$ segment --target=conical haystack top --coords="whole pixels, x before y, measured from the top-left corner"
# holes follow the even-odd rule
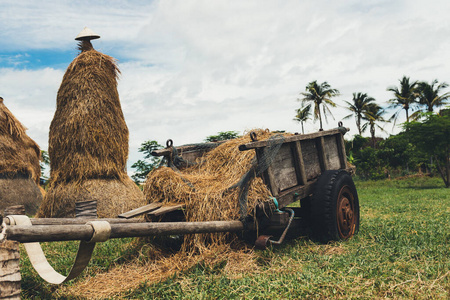
[[[86,27],[77,35],[78,36],[74,39],[80,41],[84,40],[88,40],[97,39],[101,37],[89,28],[87,27]]]
[[[4,103],[3,98],[0,97],[0,176],[14,176],[18,174],[24,175],[31,178],[38,183],[40,176],[40,167],[39,163],[40,155],[40,151],[39,147],[26,133],[26,129],[7,108]]]
[[[89,28],[85,27],[78,35],[75,39],[81,42],[78,45],[79,50],[83,51],[82,52],[91,50],[94,48],[93,47],[90,41],[91,40],[100,38],[101,37]]]

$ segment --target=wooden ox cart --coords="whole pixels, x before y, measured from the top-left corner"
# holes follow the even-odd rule
[[[30,245],[30,252],[42,252],[36,242],[76,240],[80,240],[80,248],[75,265],[67,278],[55,272],[50,266],[45,266],[44,271],[38,273],[52,283],[61,283],[75,277],[87,265],[95,243],[112,238],[134,237],[158,235],[174,235],[219,232],[251,232],[255,230],[254,223],[258,224],[258,232],[263,234],[256,239],[256,248],[265,248],[267,244],[280,244],[290,229],[307,228],[315,239],[325,242],[332,240],[345,240],[353,236],[359,229],[359,205],[357,193],[351,175],[355,170],[347,164],[343,135],[347,130],[340,123],[340,128],[308,134],[299,134],[267,140],[259,141],[255,133],[251,133],[252,142],[239,146],[240,151],[256,151],[257,163],[255,171],[269,188],[273,196],[271,200],[257,207],[255,213],[256,219],[249,221],[250,216],[245,216],[241,220],[229,221],[194,222],[170,222],[170,216],[179,216],[179,207],[163,207],[159,204],[151,204],[123,214],[115,219],[29,219],[25,217],[11,216],[3,218],[0,238],[16,241]],[[177,162],[179,168],[200,157],[221,143],[209,143],[177,147],[169,140],[165,149],[154,151],[154,155],[163,156],[170,166]],[[145,213],[150,217],[167,215],[166,222],[148,222],[131,218]],[[45,258],[42,253],[36,259],[41,266]],[[0,247],[0,257],[7,257],[1,253]],[[145,218],[149,221],[157,218]],[[279,237],[274,240],[273,235]]]
[[[297,229],[310,229],[315,239],[325,242],[332,240],[344,240],[349,238],[357,232],[359,227],[359,203],[357,193],[351,176],[354,172],[354,167],[347,164],[343,135],[349,130],[341,126],[335,129],[308,134],[299,134],[260,141],[254,132],[250,133],[252,142],[239,146],[240,151],[255,150],[261,177],[275,198],[263,207],[258,207],[257,216],[258,227],[260,232],[272,232],[272,228],[286,228],[278,241],[273,241],[269,235],[262,235],[256,242],[257,248],[264,248],[269,243],[281,243],[290,227]],[[174,150],[172,141],[168,139],[167,148],[153,152],[153,156],[164,156],[170,166],[178,160],[177,167],[182,168],[200,157],[221,143],[212,143],[189,145],[178,147]],[[302,206],[288,207],[298,201]],[[251,230],[253,226],[246,226],[245,230]]]

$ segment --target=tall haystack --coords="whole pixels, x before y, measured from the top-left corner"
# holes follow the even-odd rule
[[[40,167],[39,163],[40,155],[40,151],[39,147],[26,133],[26,129],[14,116],[3,103],[3,98],[0,97],[0,211],[2,211],[7,207],[15,205],[24,205],[27,214],[35,214],[42,200],[42,195],[38,187],[40,176]]]
[[[120,72],[113,58],[94,50],[89,40],[100,37],[90,31],[90,35],[79,36],[81,53],[74,59],[67,69],[57,95],[57,108],[50,127],[49,140],[49,152],[51,171],[49,189],[40,210],[39,215],[43,217],[67,217],[74,216],[75,202],[93,200],[98,200],[98,217],[115,217],[122,212],[136,208],[144,204],[143,194],[126,174],[126,163],[128,156],[128,129],[122,112],[117,89],[117,79]]]

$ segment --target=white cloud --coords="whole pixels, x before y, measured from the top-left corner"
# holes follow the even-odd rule
[[[300,126],[293,121],[294,111],[300,104],[295,100],[308,82],[314,80],[327,81],[342,94],[335,101],[342,106],[344,100],[351,100],[353,92],[366,92],[384,106],[391,95],[385,90],[405,74],[415,80],[433,80],[448,81],[449,57],[449,23],[447,15],[450,5],[449,1],[347,1],[331,2],[322,0],[314,1],[156,1],[145,5],[137,1],[89,2],[49,1],[43,2],[5,0],[0,5],[0,38],[7,41],[4,51],[25,51],[29,49],[73,49],[75,45],[74,37],[86,24],[103,37],[93,44],[99,51],[118,57],[122,74],[119,88],[124,114],[130,130],[130,163],[142,157],[137,151],[141,142],[151,138],[163,143],[170,137],[178,144],[202,141],[206,136],[228,130],[242,131],[258,127],[276,130],[300,131]],[[29,71],[0,69],[0,90],[8,106],[8,99],[14,101],[13,110],[30,129],[30,135],[45,147],[47,140],[46,136],[55,105],[56,93],[64,71],[48,69]],[[330,118],[328,128],[334,127],[341,118],[348,114],[342,107],[334,110],[335,122]],[[349,120],[344,123],[356,133],[355,121]],[[319,124],[310,124],[305,127],[310,131],[317,130]]]
[[[47,68],[39,70],[26,70],[0,69],[0,96],[4,98],[4,102],[7,107],[28,129],[27,133],[31,137],[39,144],[42,149],[47,149],[48,139],[48,129],[53,116],[56,105],[56,93],[62,78],[63,71]]]

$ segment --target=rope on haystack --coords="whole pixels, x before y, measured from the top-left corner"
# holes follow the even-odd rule
[[[144,201],[142,193],[126,173],[126,163],[128,156],[128,129],[124,119],[117,89],[117,80],[120,73],[114,58],[94,50],[89,40],[93,38],[90,30],[87,36],[79,36],[81,53],[74,59],[67,69],[57,95],[57,108],[50,127],[49,142],[49,153],[51,170],[49,188],[39,213],[40,217],[55,217],[74,216],[75,201],[97,200],[98,206],[98,216],[103,217],[115,217],[121,213],[143,205]]]
[[[0,211],[9,206],[18,205],[24,205],[27,214],[34,214],[43,198],[38,186],[40,178],[40,167],[39,163],[40,155],[40,151],[39,147],[26,133],[26,129],[14,116],[8,109],[3,102],[3,98],[0,97],[0,200]]]

